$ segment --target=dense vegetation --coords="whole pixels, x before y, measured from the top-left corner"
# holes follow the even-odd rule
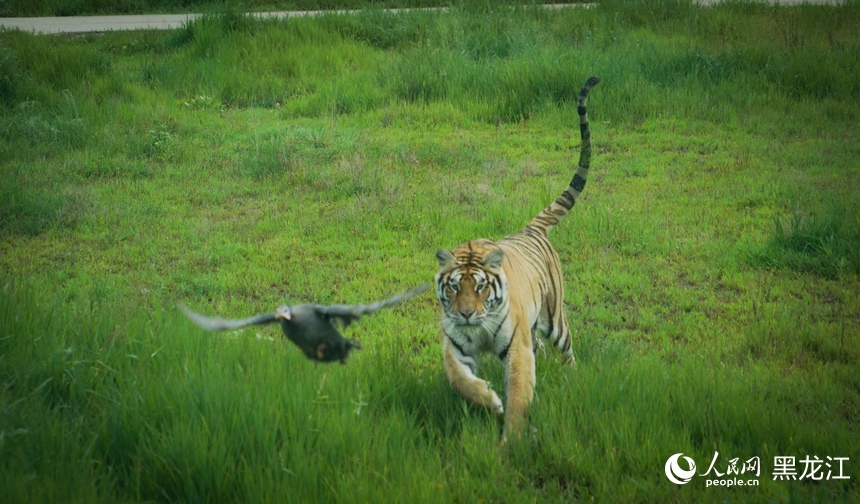
[[[857,501],[860,452],[860,190],[860,107],[860,7],[851,5],[783,7],[736,3],[706,9],[670,2],[604,2],[593,8],[453,8],[446,12],[365,13],[260,22],[228,9],[169,32],[132,32],[64,38],[0,31],[0,484],[8,502],[71,501],[345,501],[378,502],[445,501]],[[195,328],[174,308],[179,301],[203,312],[235,317],[261,313],[283,303],[370,301],[433,279],[435,250],[478,236],[497,238],[517,230],[564,188],[578,153],[575,94],[591,74],[604,78],[589,100],[595,151],[592,174],[579,205],[551,235],[563,263],[578,366],[565,369],[551,350],[539,362],[533,440],[501,448],[499,419],[464,404],[450,389],[442,373],[436,301],[428,294],[356,324],[347,331],[365,344],[346,366],[313,365],[271,327],[212,336]],[[706,488],[706,476],[676,487],[663,474],[667,457],[680,452],[695,459],[702,475],[718,451],[715,468],[724,474],[731,459],[761,457],[759,486]],[[774,481],[775,456],[844,457],[847,479]],[[504,378],[499,363],[488,357],[482,370],[496,384]]]

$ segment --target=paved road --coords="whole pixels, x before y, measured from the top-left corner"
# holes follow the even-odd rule
[[[42,34],[70,34],[113,31],[119,30],[160,29],[180,28],[184,23],[202,16],[202,14],[151,14],[147,15],[103,16],[45,17],[15,18],[0,18],[0,26],[7,28]],[[255,13],[254,15],[263,18],[279,18],[305,16],[319,14],[320,11],[294,11],[292,12],[273,12]]]
[[[24,18],[0,18],[0,26],[9,29],[18,29],[29,32],[43,34],[69,34],[112,31],[116,30],[169,29],[181,27],[183,23],[198,18],[202,14],[151,14],[147,15],[113,16],[38,17]],[[324,11],[293,11],[289,12],[273,12],[255,13],[254,15],[263,18],[279,18],[317,15]],[[816,4],[840,4],[843,0],[760,0],[769,3],[778,3],[782,5],[788,5],[805,3]],[[696,0],[699,4],[708,5],[717,4],[721,0]],[[564,5],[547,5],[552,8],[564,7]],[[583,4],[570,4],[570,6],[583,6]]]

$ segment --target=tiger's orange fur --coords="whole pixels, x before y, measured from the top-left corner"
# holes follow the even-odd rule
[[[560,351],[567,362],[574,363],[570,333],[564,314],[564,290],[561,267],[558,256],[548,239],[549,232],[574,206],[587,180],[591,154],[590,132],[586,108],[589,91],[601,81],[598,77],[590,77],[582,88],[578,100],[581,140],[579,165],[571,182],[558,198],[537,215],[520,231],[496,242],[485,239],[476,239],[460,245],[452,251],[440,248],[435,255],[440,268],[436,275],[437,296],[442,307],[444,369],[451,386],[468,401],[505,416],[505,433],[517,436],[522,432],[535,384],[535,345],[543,346],[536,334],[540,333]],[[489,351],[502,359],[505,365],[506,405],[486,381],[478,377],[479,355]]]

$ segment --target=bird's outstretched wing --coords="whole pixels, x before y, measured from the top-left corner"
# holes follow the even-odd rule
[[[375,302],[371,304],[364,305],[360,304],[352,305],[346,305],[338,304],[329,306],[313,305],[318,314],[325,317],[346,327],[364,315],[369,315],[382,308],[394,306],[404,301],[425,292],[429,286],[425,284],[411,291],[394,296],[385,300]]]
[[[183,313],[191,319],[195,323],[202,328],[211,331],[218,331],[236,329],[251,325],[256,325],[269,324],[277,322],[276,313],[264,314],[253,317],[242,319],[226,319],[219,317],[207,317],[194,312],[185,306],[180,304],[178,306]]]

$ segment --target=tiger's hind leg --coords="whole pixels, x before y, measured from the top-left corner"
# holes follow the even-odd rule
[[[549,339],[553,346],[557,348],[562,354],[562,360],[564,364],[573,365],[576,363],[572,347],[572,336],[562,308],[559,312],[556,322],[553,326],[552,331],[547,334],[547,338]]]
[[[561,321],[559,335],[555,345],[562,353],[562,361],[566,364],[571,365],[575,365],[576,363],[572,347],[572,336],[563,311],[560,314]]]
[[[541,337],[540,334],[541,331],[537,327],[532,329],[531,333],[532,339],[532,344],[533,350],[536,355],[540,353],[541,357],[546,358],[546,349]]]
[[[576,362],[572,347],[570,344],[571,340],[571,336],[569,330],[568,331],[566,337],[568,344],[566,350],[562,350],[562,361],[566,364],[572,366],[576,364]]]
[[[547,312],[536,327],[538,333],[542,333],[548,341],[562,353],[562,361],[566,364],[575,365],[575,360],[572,349],[572,339],[569,327],[566,320],[562,306],[556,308],[558,311],[558,316],[554,317]],[[539,336],[533,330],[533,343],[537,341],[538,345],[535,349],[536,354],[538,349],[544,350],[544,345]]]

